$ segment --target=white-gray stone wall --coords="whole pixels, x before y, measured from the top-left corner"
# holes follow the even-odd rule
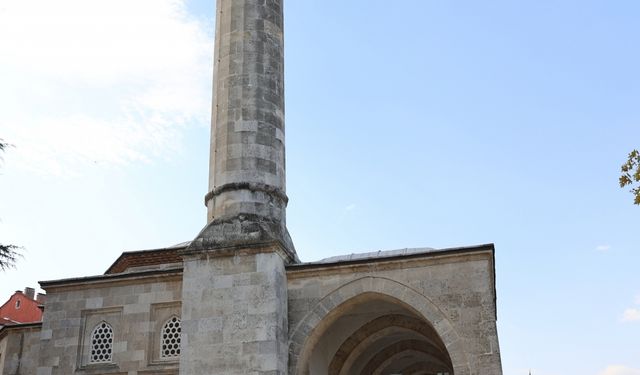
[[[351,320],[356,323],[331,334],[341,337],[318,342],[335,342],[336,346],[320,348],[312,347],[308,340],[317,332],[322,332],[331,313],[350,312],[348,302],[362,295],[390,297],[400,305],[416,312],[433,326],[444,342],[451,358],[456,375],[502,375],[496,323],[496,311],[492,252],[483,253],[430,256],[419,259],[378,260],[357,264],[326,265],[311,267],[290,266],[287,270],[289,303],[290,360],[289,374],[304,374],[304,366],[308,366],[311,360],[310,350],[325,351],[326,361],[315,366],[326,369],[340,342],[360,327],[358,317]],[[363,322],[371,318],[362,314]]]
[[[178,374],[178,359],[163,360],[159,359],[159,344],[161,327],[170,318],[181,313],[180,299],[182,294],[181,271],[165,272],[159,274],[142,276],[131,275],[117,278],[96,278],[95,280],[59,281],[43,285],[47,292],[47,299],[40,338],[40,351],[37,375],[66,375],[74,373],[91,374]],[[91,335],[95,327],[102,322],[106,322],[113,328],[112,361],[98,364],[91,363],[90,354],[92,346]]]
[[[0,338],[0,375],[10,375],[25,374],[27,375],[36,374],[38,363],[38,359],[40,348],[40,325],[29,325],[25,327],[7,327]]]
[[[238,252],[230,256],[215,256],[211,253],[188,257],[185,261],[183,292],[183,351],[179,375],[222,374],[228,375],[245,374],[287,374],[287,348],[287,285],[283,259],[277,252],[249,253]]]

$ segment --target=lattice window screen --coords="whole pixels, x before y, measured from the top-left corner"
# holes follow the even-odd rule
[[[174,358],[180,356],[180,348],[181,326],[181,321],[179,317],[174,316],[168,320],[163,327],[162,334],[161,358]]]
[[[103,321],[95,327],[91,336],[91,350],[90,363],[103,363],[112,361],[113,331],[112,327],[107,323]]]

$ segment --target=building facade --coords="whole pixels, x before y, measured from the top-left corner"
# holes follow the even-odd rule
[[[0,374],[127,374],[311,374],[417,374],[502,375],[497,333],[494,250],[493,244],[451,249],[407,249],[336,257],[314,262],[301,262],[286,228],[283,27],[282,0],[217,0],[214,66],[214,86],[209,191],[206,195],[207,223],[194,240],[170,248],[122,253],[104,275],[40,282],[47,295],[43,324],[0,329]]]
[[[34,288],[27,287],[24,291],[17,290],[4,304],[0,305],[0,326],[28,323],[40,322],[42,319],[42,310],[44,302],[44,295],[39,293],[36,297]]]

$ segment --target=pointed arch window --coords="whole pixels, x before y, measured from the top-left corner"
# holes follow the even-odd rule
[[[91,346],[90,363],[107,363],[112,362],[113,342],[113,329],[109,323],[103,321],[94,328],[91,337]]]
[[[161,342],[161,350],[160,357],[163,359],[170,359],[180,357],[181,328],[181,319],[176,316],[172,316],[164,325],[162,329]]]

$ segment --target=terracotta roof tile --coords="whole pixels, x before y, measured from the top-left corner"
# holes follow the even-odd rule
[[[181,247],[173,247],[173,248],[150,250],[127,252],[122,253],[118,259],[108,268],[105,274],[113,274],[122,273],[131,268],[138,267],[178,263],[182,263],[182,259],[178,252]]]

